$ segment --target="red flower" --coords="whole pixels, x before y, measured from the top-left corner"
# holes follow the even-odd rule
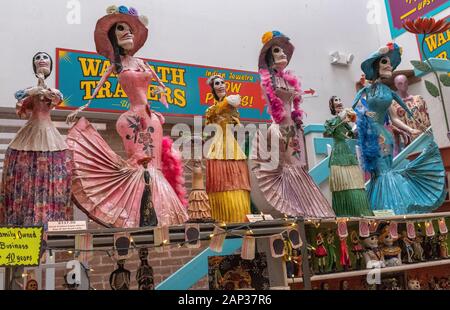
[[[437,21],[433,18],[424,18],[420,17],[412,21],[410,20],[405,20],[403,23],[403,28],[409,32],[417,34],[432,34],[441,33],[447,31],[450,27],[450,22],[447,22],[446,19],[441,19]]]

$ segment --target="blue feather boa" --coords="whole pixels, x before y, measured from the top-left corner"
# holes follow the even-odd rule
[[[368,172],[373,173],[377,170],[377,161],[380,156],[380,146],[378,142],[379,131],[373,119],[367,116],[365,113],[368,110],[365,108],[355,110],[357,111],[358,144],[361,150],[361,155],[363,163],[363,169]]]

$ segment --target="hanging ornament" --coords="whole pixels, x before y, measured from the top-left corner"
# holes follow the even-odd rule
[[[391,221],[389,224],[389,233],[392,239],[398,239],[399,238],[398,233],[398,223],[394,221]]]
[[[168,245],[170,242],[169,226],[159,226],[155,227],[153,231],[154,235],[154,239],[155,249],[156,252],[161,253],[168,249]]]
[[[339,238],[345,238],[348,236],[347,219],[345,218],[339,218],[337,221],[337,230]]]
[[[298,229],[297,225],[295,226],[290,227],[292,228],[288,228],[287,232],[288,238],[292,248],[295,249],[297,249],[301,247],[303,243],[299,232]]]
[[[131,244],[130,237],[129,233],[125,232],[121,232],[119,233],[115,233],[114,236],[114,256],[116,260],[123,260],[127,259],[131,257],[130,244]]]
[[[188,224],[185,224],[185,243],[186,247],[191,248],[198,248],[201,246],[200,237],[200,227],[198,223],[192,223]]]
[[[434,236],[435,234],[434,228],[432,220],[430,220],[425,222],[425,226],[426,236],[429,237]]]
[[[92,234],[86,233],[88,234],[79,234],[75,235],[75,248],[81,250],[78,256],[78,260],[86,266],[89,266],[89,259],[91,256],[91,251],[93,248],[93,238]]]
[[[410,221],[409,220],[406,224],[407,231],[407,235],[409,239],[415,239],[416,237],[416,232],[414,222]]]
[[[31,278],[26,281],[25,290],[39,290],[39,288],[37,280],[33,278]]]
[[[445,218],[441,218],[438,220],[439,230],[440,234],[446,234],[448,233],[448,229],[446,223]]]
[[[241,258],[247,260],[253,260],[255,257],[255,255],[256,239],[252,236],[247,235],[243,237],[243,239],[241,251]]]
[[[154,290],[154,283],[153,268],[149,265],[148,260],[148,249],[146,248],[140,248],[139,251],[139,258],[141,262],[141,264],[136,273],[136,280],[138,284],[138,289],[141,290]]]
[[[284,240],[281,234],[276,234],[278,235],[274,235],[269,238],[271,253],[273,258],[276,258],[281,257],[285,255],[285,245]]]
[[[373,221],[370,221],[369,230],[369,232],[373,234],[374,232],[375,234],[379,225],[379,221],[375,220],[371,220]]]
[[[369,236],[370,232],[369,227],[370,223],[369,220],[365,219],[361,219],[359,222],[359,236],[365,238]]]
[[[223,229],[217,226],[215,226],[215,227],[212,234],[210,235],[211,239],[209,247],[212,251],[219,253],[222,252],[223,244],[225,240],[226,236],[226,230]]]

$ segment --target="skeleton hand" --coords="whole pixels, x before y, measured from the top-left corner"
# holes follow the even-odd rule
[[[226,97],[228,104],[229,104],[234,107],[240,106],[241,98],[239,94],[236,95],[230,95]]]
[[[90,99],[88,102],[88,103],[74,111],[69,114],[66,119],[66,123],[69,124],[75,121],[76,118],[79,112],[83,111],[84,109],[88,107],[91,101]]]
[[[166,89],[165,87],[159,86],[154,90],[152,91],[152,95],[159,95],[161,93],[165,93]]]

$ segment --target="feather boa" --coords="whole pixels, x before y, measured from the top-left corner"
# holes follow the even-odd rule
[[[169,137],[163,137],[162,144],[162,171],[165,177],[176,193],[179,199],[184,206],[187,206],[186,194],[186,190],[184,186],[185,181],[183,174],[183,166],[180,155],[176,152],[172,150],[173,140]]]
[[[368,110],[364,108],[360,109],[357,109],[358,119],[357,117],[358,139],[358,143],[361,149],[361,155],[363,163],[363,167],[365,171],[372,173],[376,171],[377,167],[377,160],[380,155],[380,146],[378,141],[379,133],[377,128],[373,120],[364,113]]]
[[[271,76],[270,72],[266,69],[262,69],[259,71],[261,78],[261,83],[264,90],[267,96],[269,103],[269,111],[275,123],[279,124],[283,122],[286,116],[287,112],[284,107],[284,103],[276,94],[272,84]],[[296,96],[293,101],[293,106],[294,110],[291,112],[291,118],[297,125],[301,125],[304,112],[300,107],[300,103],[302,102],[301,96]],[[297,92],[301,93],[301,87],[297,77],[293,75],[290,71],[285,71],[280,74],[290,85],[294,87]]]

